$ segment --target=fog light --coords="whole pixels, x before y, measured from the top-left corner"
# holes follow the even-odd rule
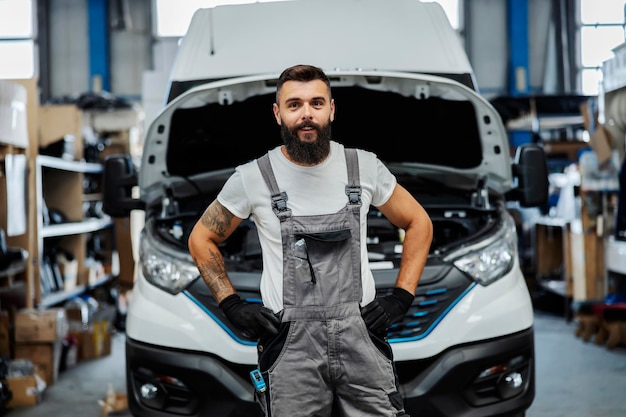
[[[519,394],[523,391],[524,382],[523,377],[519,372],[511,372],[501,376],[498,381],[497,386],[497,390],[499,395],[504,399],[511,398]]]
[[[147,384],[142,385],[140,389],[140,391],[142,398],[146,400],[150,400],[154,399],[157,395],[158,393],[158,389],[154,384],[150,383],[145,383]]]

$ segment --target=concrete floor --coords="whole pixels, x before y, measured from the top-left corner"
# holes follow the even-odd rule
[[[626,347],[620,346],[612,351],[591,342],[586,343],[575,336],[577,324],[556,313],[536,310],[535,315],[536,365],[536,398],[525,417],[625,417],[626,411]],[[42,401],[38,406],[10,409],[5,412],[6,417],[79,417],[102,416],[98,400],[104,398],[109,382],[116,391],[125,393],[124,366],[124,347],[125,333],[114,334],[112,354],[107,357],[81,362],[75,367],[61,373],[57,382],[44,392]],[[120,417],[131,417],[130,413],[126,411],[109,415]]]
[[[98,400],[104,399],[108,389],[108,385],[111,383],[115,392],[126,393],[125,378],[125,356],[124,349],[125,333],[115,333],[112,338],[112,352],[109,356],[93,359],[80,361],[77,365],[60,373],[57,382],[45,390],[42,396],[42,401],[36,406],[13,408],[6,410],[2,416],[16,417],[97,417],[102,415]],[[131,417],[130,411],[110,414],[111,417]]]

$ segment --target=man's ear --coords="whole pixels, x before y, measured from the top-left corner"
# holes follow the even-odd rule
[[[331,99],[330,108],[330,121],[332,122],[334,121],[335,107],[335,103],[334,99]]]
[[[273,111],[276,121],[279,124],[277,125],[281,125],[281,120],[279,108],[278,104],[274,103],[273,106]]]

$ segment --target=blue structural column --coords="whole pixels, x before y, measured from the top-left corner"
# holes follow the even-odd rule
[[[528,14],[528,0],[508,0],[508,26],[510,64],[509,81],[509,94],[513,96],[524,95],[529,92],[528,82],[529,62],[529,48],[528,25],[529,21]]]
[[[110,62],[108,4],[108,0],[88,0],[88,21],[89,55],[90,86],[92,91],[99,92],[98,90],[110,91]]]
[[[509,58],[508,91],[509,95],[513,97],[527,95],[529,92],[529,44],[528,27],[529,21],[528,0],[507,0],[507,21],[509,48]],[[532,141],[532,132],[512,132],[510,137],[511,145],[515,146]]]

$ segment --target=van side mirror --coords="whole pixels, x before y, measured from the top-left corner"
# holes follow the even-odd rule
[[[547,203],[549,196],[549,187],[547,161],[544,149],[540,146],[535,144],[524,144],[517,148],[512,168],[514,177],[517,178],[517,187],[515,191],[514,198],[519,201],[522,207],[535,207]]]
[[[132,188],[138,184],[137,173],[130,156],[125,154],[109,155],[105,160],[104,164],[103,181],[103,211],[110,216],[116,218],[129,217],[132,210],[138,209],[143,210],[145,205],[141,200],[133,198],[132,193]]]

